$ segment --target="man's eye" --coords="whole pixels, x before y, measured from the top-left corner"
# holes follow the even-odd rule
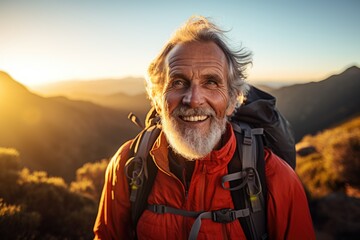
[[[179,79],[180,80],[176,80],[172,81],[172,84],[171,85],[176,88],[180,88],[185,86],[185,82],[183,80]]]
[[[215,84],[218,83],[214,80],[207,80],[207,84]]]
[[[217,86],[218,84],[219,83],[215,80],[210,79],[206,81],[206,84],[210,86]]]

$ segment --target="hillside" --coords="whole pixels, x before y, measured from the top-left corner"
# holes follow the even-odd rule
[[[334,127],[323,131],[313,136],[307,135],[296,146],[298,155],[297,160],[297,171],[301,178],[307,186],[312,196],[317,197],[322,197],[334,191],[337,191],[349,187],[360,189],[360,177],[358,173],[360,172],[360,115]]]
[[[295,132],[296,140],[300,140],[305,134],[314,134],[322,130],[330,127],[352,117],[360,114],[360,68],[354,66],[337,75],[334,75],[322,81],[295,85],[281,88],[270,92],[277,98],[277,105],[280,110],[292,124]]]
[[[138,130],[127,118],[128,112],[102,107],[88,102],[70,100],[64,97],[44,98],[28,91],[26,87],[18,83],[5,73],[1,71],[0,76],[0,147],[12,147],[19,150],[24,165],[32,169],[48,171],[51,175],[63,176],[67,181],[75,177],[75,170],[87,162],[92,162],[106,157],[110,157],[124,141],[133,137]]]
[[[297,172],[307,190],[314,224],[319,234],[319,239],[357,239],[360,233],[360,146],[360,117],[356,117],[345,122],[330,129],[327,129],[314,136],[306,136],[297,145],[298,154],[297,159]]]

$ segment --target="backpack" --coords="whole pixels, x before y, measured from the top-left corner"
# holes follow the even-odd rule
[[[201,219],[210,218],[215,222],[226,223],[239,219],[247,239],[267,239],[266,218],[266,200],[267,192],[265,174],[264,146],[269,147],[273,152],[284,160],[294,169],[296,164],[295,142],[290,124],[275,107],[276,99],[271,95],[251,86],[245,104],[239,108],[230,121],[233,127],[238,147],[228,166],[228,174],[222,178],[222,187],[232,192],[231,193],[235,209],[222,209],[209,212],[194,212],[177,209],[162,205],[155,205],[147,206],[147,199],[157,174],[157,168],[149,153],[155,141],[161,132],[160,119],[154,108],[150,109],[146,117],[144,128],[136,116],[130,112],[128,118],[143,129],[135,138],[130,147],[130,156],[125,165],[125,173],[129,181],[130,198],[133,229],[135,229],[142,212],[146,209],[159,214],[170,213],[196,218],[188,239],[195,239],[201,226]],[[225,188],[225,182],[229,182],[230,188]]]

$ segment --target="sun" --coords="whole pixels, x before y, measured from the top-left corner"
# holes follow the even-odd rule
[[[9,66],[3,69],[3,71],[7,72],[8,74],[12,76],[13,79],[29,87],[39,85],[48,82],[49,78],[51,75],[51,71],[50,69],[46,67],[42,68],[35,66],[31,65],[33,64],[22,65],[16,64],[18,65]]]
[[[5,72],[12,76],[13,79],[19,82],[28,87],[36,86],[54,81],[58,79],[62,79],[64,77],[64,73],[61,72],[60,68],[57,68],[55,64],[51,64],[49,61],[37,59],[36,58],[30,59],[30,57],[17,56],[14,61],[0,62],[0,70]],[[56,76],[56,79],[53,77]]]

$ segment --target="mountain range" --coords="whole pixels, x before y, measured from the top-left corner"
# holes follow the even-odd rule
[[[315,134],[320,131],[338,124],[345,120],[360,114],[360,68],[353,66],[339,74],[331,76],[321,81],[294,85],[281,88],[269,91],[277,98],[277,105],[279,109],[291,123],[294,129],[296,140],[299,141],[305,134]]]
[[[70,99],[88,101],[103,106],[125,111],[138,113],[142,116],[144,115],[146,110],[150,108],[150,102],[147,98],[145,92],[145,79],[141,78],[127,77],[129,78],[113,79],[108,79],[84,81],[74,80],[76,81],[64,81],[40,85],[33,87],[32,90],[38,94],[45,97],[64,96]]]
[[[83,84],[81,94],[71,93],[69,86],[66,90],[57,89],[56,96],[49,96],[49,93],[36,94],[17,82],[4,72],[0,72],[0,147],[14,147],[20,152],[22,161],[25,166],[35,170],[45,170],[51,175],[60,176],[69,181],[74,178],[76,169],[85,163],[111,157],[123,142],[135,136],[139,129],[127,119],[128,112],[132,111],[143,118],[151,105],[144,92],[143,81],[137,80],[136,87],[123,81],[104,82],[98,81],[96,87],[86,88]],[[354,65],[338,75],[334,75],[322,81],[294,85],[276,89],[266,89],[277,98],[277,106],[290,122],[294,129],[296,140],[299,141],[304,135],[316,133],[360,114],[360,69]],[[137,89],[131,91],[132,95],[127,95],[123,92],[130,91],[133,87]],[[92,91],[98,87],[98,92]],[[142,81],[142,86],[138,83]]]

